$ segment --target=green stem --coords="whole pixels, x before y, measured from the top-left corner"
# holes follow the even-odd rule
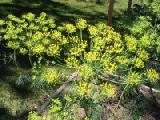
[[[122,98],[125,92],[129,85],[129,83],[127,83],[127,84],[122,92],[120,96],[120,99],[118,103],[116,108],[118,108],[120,104]]]
[[[91,38],[90,45],[90,51],[92,51],[92,44],[93,38]]]
[[[30,50],[29,51],[29,61],[32,67],[33,62],[32,64],[32,58]]]
[[[82,29],[80,29],[80,39],[82,42]]]
[[[17,49],[14,49],[13,58],[16,65],[17,66],[18,66],[17,63],[16,50]]]
[[[15,63],[16,61],[16,49],[14,49],[13,57],[14,61]]]

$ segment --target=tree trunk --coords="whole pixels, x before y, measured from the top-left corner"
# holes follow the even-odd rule
[[[114,6],[115,0],[111,0],[109,1],[108,14],[108,25],[112,26],[112,14]]]
[[[128,0],[128,14],[130,14],[132,6],[132,0]]]
[[[148,0],[148,2],[150,5],[153,1],[154,0]]]
[[[144,6],[144,0],[139,1],[141,2],[141,6]]]

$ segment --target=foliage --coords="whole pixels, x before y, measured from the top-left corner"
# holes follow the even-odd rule
[[[61,64],[65,63],[69,68],[74,69],[79,75],[75,82],[72,83],[69,89],[69,95],[64,95],[61,99],[53,99],[53,103],[49,108],[49,115],[59,120],[66,119],[98,119],[94,117],[99,117],[103,109],[101,105],[102,102],[111,100],[115,95],[117,91],[116,85],[121,85],[125,90],[121,93],[120,100],[128,88],[133,88],[142,83],[146,84],[157,83],[160,79],[159,75],[155,67],[148,66],[147,62],[152,61],[158,58],[159,39],[157,24],[155,25],[157,29],[152,29],[151,17],[140,16],[135,22],[132,27],[129,28],[131,35],[128,34],[122,35],[114,30],[113,28],[101,23],[93,25],[88,24],[87,21],[81,18],[77,20],[75,24],[68,23],[58,26],[54,23],[54,19],[49,17],[46,13],[41,13],[39,17],[36,17],[33,13],[29,13],[19,18],[9,14],[6,21],[1,22],[1,25],[6,29],[3,38],[6,42],[6,46],[14,51],[18,51],[19,54],[27,54],[31,62],[31,57],[37,57],[32,66],[32,75],[33,85],[37,85],[38,81],[44,83],[47,85],[53,86],[60,83],[61,73],[55,69],[49,67],[55,64]],[[101,80],[100,77],[105,73],[113,74],[124,77],[124,80],[114,78],[109,76],[107,80]],[[29,119],[39,119],[38,113],[30,113]],[[82,118],[78,113],[80,109],[84,109],[84,115]],[[96,116],[93,115],[93,108],[96,108]],[[85,111],[85,110],[87,110],[87,115]]]

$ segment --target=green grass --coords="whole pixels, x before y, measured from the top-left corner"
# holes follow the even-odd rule
[[[30,111],[37,108],[40,103],[44,102],[44,98],[46,98],[50,96],[52,94],[54,87],[53,88],[39,89],[34,88],[30,88],[30,86],[20,87],[16,85],[16,81],[20,74],[24,74],[25,76],[29,71],[30,73],[30,69],[26,69],[19,67],[17,67],[13,65],[8,65],[10,66],[5,65],[5,69],[2,65],[2,67],[0,67],[0,120],[7,117],[8,119],[19,116],[23,113],[27,111]],[[69,69],[69,70],[64,66],[56,66],[56,67],[59,71],[64,73],[63,76],[64,77],[69,76],[69,74],[73,71]],[[5,112],[6,113],[1,112],[1,109],[5,109],[7,111]],[[8,115],[9,116],[11,117],[8,118]],[[3,113],[3,115],[1,114]]]
[[[27,12],[39,13],[43,11],[46,12],[51,15],[55,16],[58,22],[66,22],[70,21],[71,22],[75,21],[75,19],[81,17],[87,19],[90,23],[105,22],[106,22],[107,18],[108,0],[107,0],[101,4],[96,4],[96,2],[85,2],[81,0],[45,0],[47,1],[41,0],[1,0],[0,3],[0,11],[4,11],[0,13],[1,18],[2,17],[4,17],[11,13],[16,15],[19,16]],[[114,16],[117,17],[121,15],[127,8],[128,0],[117,0],[114,7]],[[134,3],[139,4],[140,4],[139,0],[134,0]]]
[[[14,66],[9,66],[5,68],[1,68],[0,83],[0,119],[7,119],[5,118],[11,119],[14,117],[18,116],[22,113],[26,111],[32,110],[32,109],[36,108],[38,104],[44,97],[49,95],[49,89],[47,90],[39,90],[27,88],[23,88],[16,86],[15,82],[20,74],[21,73],[28,72],[28,69],[18,68],[17,68]],[[5,109],[6,111],[3,110]],[[1,70],[3,69],[3,71]]]

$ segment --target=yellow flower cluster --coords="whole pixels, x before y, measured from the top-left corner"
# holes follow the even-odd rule
[[[62,104],[60,100],[59,99],[58,97],[57,99],[53,99],[53,101],[52,99],[53,105],[52,104],[49,108],[49,113],[55,113],[61,111],[62,107]]]
[[[10,14],[10,15],[7,16],[8,19],[15,22],[20,23],[24,22],[19,18],[15,16]]]
[[[147,69],[146,75],[148,79],[152,82],[156,82],[155,81],[160,79],[160,77],[158,73],[157,74],[156,70],[151,68],[152,69]]]
[[[23,55],[24,55],[28,52],[26,48],[20,48],[19,52]]]
[[[79,82],[79,84],[75,87],[77,88],[75,88],[78,94],[82,97],[88,97],[89,94],[91,90],[91,85],[86,82]]]
[[[35,19],[35,15],[34,14],[29,12],[30,13],[25,14],[27,15],[22,15],[22,19],[23,18],[29,21],[33,21]]]
[[[0,25],[4,25],[5,23],[5,21],[4,20],[0,20]]]
[[[46,69],[42,72],[41,76],[44,81],[45,81],[49,84],[53,84],[53,85],[59,82],[60,77],[60,73],[55,69],[51,68],[47,68],[49,69]]]
[[[116,87],[109,83],[104,83],[97,85],[91,83],[83,82],[79,82],[79,83],[75,88],[75,90],[78,92],[76,93],[82,97],[90,98],[94,100],[99,100],[97,101],[101,100],[100,101],[106,98],[109,98],[114,96],[116,92]]]
[[[69,42],[74,43],[79,43],[80,42],[80,38],[77,36],[72,36],[68,38],[69,40]]]
[[[142,80],[141,79],[141,75],[139,73],[135,72],[131,72],[128,77],[128,81],[127,81],[129,85],[136,85],[140,84]]]
[[[72,48],[70,50],[70,54],[73,55],[78,56],[82,55],[82,52],[84,52],[86,47],[87,47],[87,44],[85,40],[84,42],[82,42],[76,45]]]
[[[74,25],[70,24],[65,24],[65,26],[64,26],[66,30],[68,33],[72,33],[76,32],[76,27]]]
[[[134,64],[136,68],[144,68],[144,62],[139,58],[135,58],[134,60]]]
[[[87,80],[91,78],[92,76],[93,78],[94,73],[92,68],[87,64],[83,64],[81,65],[77,68],[77,70],[78,72],[81,77],[85,80]]]
[[[125,56],[118,56],[117,55],[116,60],[118,63],[127,65],[129,62],[128,58]]]
[[[54,44],[50,44],[48,47],[46,52],[48,56],[52,56],[59,55],[60,51],[60,49],[58,45]]]
[[[112,84],[108,83],[104,83],[106,84],[102,84],[99,86],[101,94],[100,92],[100,94],[104,95],[108,97],[109,97],[109,98],[114,96],[116,92],[116,89]]]
[[[112,52],[119,53],[123,51],[123,47],[122,43],[114,43],[114,45],[112,49]]]
[[[77,28],[82,29],[82,30],[86,28],[87,26],[87,21],[81,18],[77,20],[76,24]]]
[[[125,36],[125,39],[128,50],[132,52],[135,52],[137,48],[137,40],[132,36]]]
[[[16,17],[12,15],[8,15],[7,20],[5,23],[7,26],[5,30],[4,39],[7,40],[8,47],[14,49],[19,49],[20,53],[19,51],[20,54],[26,54],[27,52],[26,53],[27,50],[29,55],[35,55],[47,52],[47,53],[49,56],[54,55],[60,55],[55,53],[59,53],[61,49],[60,48],[59,46],[67,42],[64,36],[62,38],[61,32],[58,31],[54,29],[55,27],[54,18],[50,17],[48,17],[46,13],[42,12],[39,17],[36,17],[34,14],[30,13],[24,15],[23,14],[21,18]],[[52,44],[54,43],[55,45],[53,46]],[[25,48],[26,50],[23,49]],[[51,51],[52,49],[52,53]]]
[[[149,55],[145,50],[141,50],[141,49],[137,51],[137,56],[143,60],[148,60],[149,59]]]
[[[65,61],[68,67],[71,68],[75,68],[79,66],[79,61],[75,58],[77,57],[71,56],[69,56]]]
[[[89,26],[88,30],[91,36],[95,36],[98,35],[98,28],[97,30],[96,26]]]
[[[39,45],[33,46],[31,50],[32,50],[33,54],[39,54],[45,52],[45,47],[41,44],[37,44]]]
[[[116,72],[117,68],[117,67],[116,63],[106,62],[104,62],[103,65],[103,71],[106,72],[112,72],[110,73]]]
[[[86,60],[90,62],[95,61],[99,59],[98,56],[97,52],[86,52],[84,55],[85,60]]]
[[[150,38],[149,39],[148,35],[145,35],[141,37],[140,40],[140,44],[142,47],[149,48],[152,46]]]
[[[61,37],[61,32],[60,32],[56,30],[54,31],[52,31],[52,35],[51,38],[54,39],[60,39]]]
[[[20,43],[16,42],[9,41],[7,45],[9,47],[7,48],[18,49],[20,45],[18,44]]]

